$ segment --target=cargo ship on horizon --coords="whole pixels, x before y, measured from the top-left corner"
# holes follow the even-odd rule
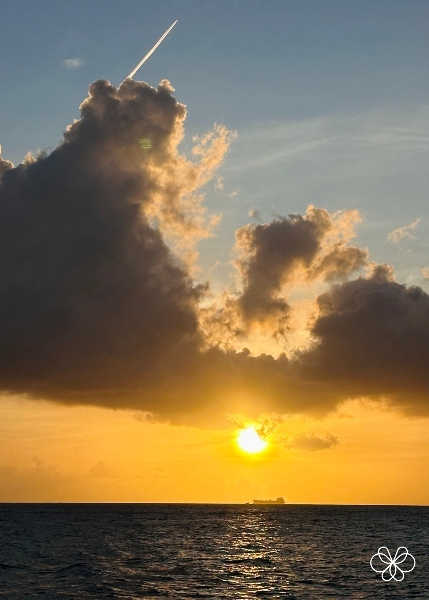
[[[277,504],[282,505],[286,503],[282,497],[278,497],[277,499],[273,500],[267,499],[269,500],[261,500],[257,499],[253,500],[253,504]]]

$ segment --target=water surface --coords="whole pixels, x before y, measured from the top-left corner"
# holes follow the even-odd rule
[[[197,598],[229,599],[280,598],[300,600],[337,599],[429,599],[429,507],[288,505],[281,506],[154,504],[0,504],[0,599],[19,600],[24,598],[69,599],[162,599],[181,600]],[[369,566],[370,557],[384,544],[393,554],[398,546],[406,546],[416,559],[416,568],[401,582],[384,582]]]

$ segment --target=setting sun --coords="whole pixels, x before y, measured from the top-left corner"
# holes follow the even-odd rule
[[[266,441],[262,439],[254,427],[250,426],[245,429],[241,430],[237,438],[237,443],[241,450],[248,453],[257,453],[263,451],[268,445]]]

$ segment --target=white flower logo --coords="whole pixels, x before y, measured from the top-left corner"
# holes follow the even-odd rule
[[[372,556],[370,563],[371,568],[376,572],[381,573],[383,581],[390,581],[393,579],[396,581],[401,581],[405,578],[405,573],[411,572],[415,567],[416,563],[415,559],[408,551],[407,547],[399,547],[396,552],[393,559],[388,548],[383,546],[378,549],[377,553]],[[400,567],[398,565],[404,563],[408,557],[411,559],[413,565],[408,568],[404,568],[405,565]],[[373,561],[374,561],[376,566],[374,566]],[[410,563],[408,560],[408,566]]]

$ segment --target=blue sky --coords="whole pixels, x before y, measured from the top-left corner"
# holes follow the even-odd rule
[[[248,210],[257,208],[265,220],[275,214],[303,213],[309,203],[332,210],[358,208],[364,220],[358,228],[358,242],[369,247],[373,259],[395,265],[398,280],[427,287],[420,270],[428,264],[428,165],[428,2],[412,0],[293,0],[175,1],[34,1],[0,1],[0,140],[4,157],[18,163],[27,152],[56,147],[67,124],[79,115],[78,107],[92,81],[103,77],[118,85],[173,21],[179,19],[178,25],[137,75],[154,86],[165,77],[175,86],[177,98],[188,106],[187,138],[206,132],[216,121],[239,133],[219,174],[224,176],[224,190],[208,189],[206,197],[209,208],[224,215],[215,238],[201,243],[201,262],[206,271],[219,259],[215,277],[224,282],[229,271],[235,229],[249,221]],[[385,241],[392,230],[415,222],[421,220],[398,244]],[[83,65],[75,69],[65,67],[64,60],[79,58]]]

